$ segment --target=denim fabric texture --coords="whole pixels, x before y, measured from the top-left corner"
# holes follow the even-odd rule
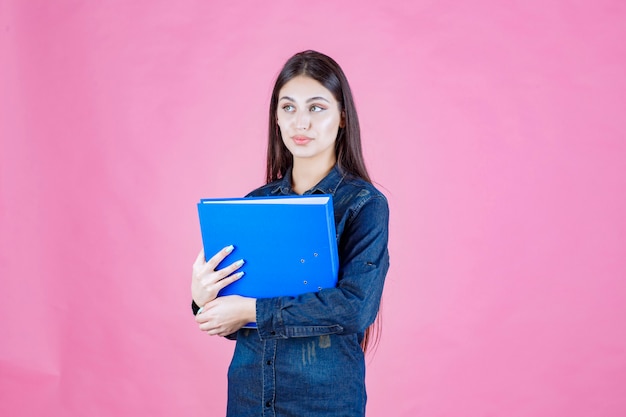
[[[339,257],[339,273],[337,287],[293,297],[258,299],[256,305],[257,329],[241,329],[236,335],[236,346],[228,374],[228,398],[227,415],[232,417],[259,416],[285,417],[344,416],[364,416],[366,402],[364,354],[360,346],[365,330],[374,320],[378,311],[389,260],[387,245],[389,212],[386,198],[372,185],[360,179],[349,177],[335,167],[320,183],[304,194],[332,194],[333,199]],[[295,194],[291,187],[291,172],[281,179],[252,191],[248,196],[275,196]]]

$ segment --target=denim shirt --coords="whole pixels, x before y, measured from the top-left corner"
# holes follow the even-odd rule
[[[236,335],[237,342],[228,374],[228,416],[299,416],[364,416],[366,403],[364,355],[360,345],[366,329],[374,320],[378,311],[385,277],[389,266],[388,243],[388,206],[386,198],[371,184],[343,173],[335,166],[331,172],[313,188],[303,194],[332,194],[333,200],[339,257],[338,283],[336,287],[294,297],[281,297],[257,299],[256,304],[257,329],[241,329]],[[289,171],[283,178],[252,191],[248,196],[274,196],[295,194],[291,186],[291,175]]]

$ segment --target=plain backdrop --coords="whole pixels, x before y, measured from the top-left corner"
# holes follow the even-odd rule
[[[376,184],[389,198],[391,263],[383,301],[383,334],[376,353],[367,356],[368,416],[489,417],[626,416],[626,196],[626,24],[626,3],[617,0],[335,1],[156,1],[0,0],[0,416],[217,416],[225,414],[227,369],[234,343],[198,332],[189,307],[191,266],[201,246],[195,203],[202,197],[239,197],[263,183],[269,96],[275,76],[289,55],[312,48],[334,57],[347,73],[357,101],[367,165]]]

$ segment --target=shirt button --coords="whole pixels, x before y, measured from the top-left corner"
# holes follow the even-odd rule
[[[267,360],[266,364],[267,362],[267,365],[271,365],[272,363],[272,361],[271,360]]]
[[[267,406],[265,407],[271,407],[271,402],[269,401],[267,401],[265,405]]]
[[[272,336],[276,335],[276,332],[275,331],[271,331],[270,333]]]

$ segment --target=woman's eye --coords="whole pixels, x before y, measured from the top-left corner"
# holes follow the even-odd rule
[[[320,106],[316,105],[312,105],[314,106],[311,106],[310,110],[313,112],[318,112],[324,110],[324,108]]]
[[[294,106],[289,104],[287,104],[283,106],[282,109],[287,112],[291,112],[295,110]]]

